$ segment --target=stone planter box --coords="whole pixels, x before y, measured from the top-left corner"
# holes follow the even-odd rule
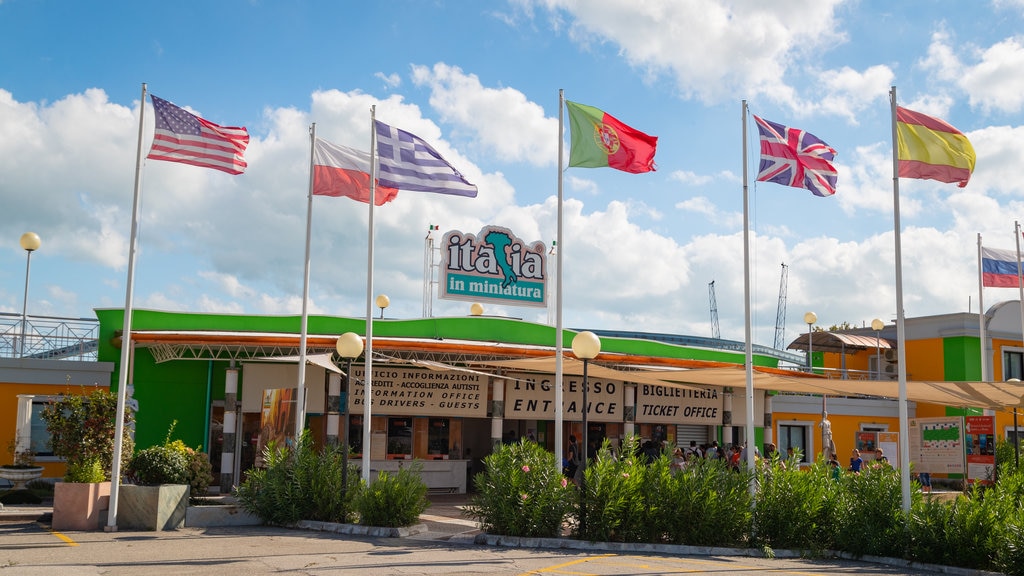
[[[5,467],[0,467],[0,478],[7,480],[12,483],[12,490],[17,490],[24,489],[27,482],[39,478],[42,474],[45,468],[36,466],[36,467],[21,468]]]
[[[82,483],[60,482],[55,483],[54,489],[52,529],[56,531],[83,530],[99,530],[105,522],[109,505],[111,485],[109,481],[98,483]]]
[[[236,503],[227,503],[222,505],[211,505],[189,506],[186,511],[185,526],[190,527],[246,526],[262,525],[260,518],[246,511]]]
[[[154,531],[179,529],[184,526],[190,488],[188,485],[168,484],[153,486],[142,486],[127,484],[119,487],[118,497],[117,524],[119,529],[149,530]]]

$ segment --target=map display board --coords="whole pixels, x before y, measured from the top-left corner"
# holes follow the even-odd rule
[[[959,415],[948,417],[916,418],[909,420],[909,437],[910,457],[914,472],[961,474],[966,472],[965,454],[964,421]]]

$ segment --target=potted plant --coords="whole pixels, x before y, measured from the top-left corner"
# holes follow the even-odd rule
[[[109,473],[112,468],[114,441],[116,428],[117,396],[108,389],[98,387],[85,394],[62,394],[44,407],[41,416],[50,435],[50,444],[54,455],[65,460],[66,470],[63,481],[55,484],[52,526],[54,530],[99,530],[109,505],[110,491]],[[122,470],[132,454],[134,443],[130,433],[134,423],[133,411],[125,410],[122,443]]]
[[[184,525],[191,486],[190,480],[191,466],[190,450],[180,441],[171,442],[170,437],[176,423],[174,421],[163,444],[146,448],[135,453],[128,466],[127,476],[131,483],[121,486],[119,493],[117,526],[129,529],[156,530],[176,529]]]
[[[12,463],[0,465],[0,478],[10,481],[12,485],[12,491],[24,489],[27,482],[40,477],[44,468],[35,464],[35,455],[32,450],[22,447],[19,451],[19,444],[17,440],[12,440],[8,446],[8,451],[12,456]]]

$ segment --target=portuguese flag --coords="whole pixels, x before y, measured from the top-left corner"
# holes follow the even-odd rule
[[[570,167],[609,167],[631,173],[642,173],[656,170],[654,159],[658,138],[639,131],[623,123],[599,109],[566,100],[569,115],[571,134]]]

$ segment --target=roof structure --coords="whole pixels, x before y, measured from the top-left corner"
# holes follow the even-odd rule
[[[810,333],[803,333],[791,342],[786,348],[792,350],[809,350],[823,352],[829,352],[845,354],[852,354],[864,349],[885,349],[896,348],[890,340],[873,336],[839,332],[821,331]]]

